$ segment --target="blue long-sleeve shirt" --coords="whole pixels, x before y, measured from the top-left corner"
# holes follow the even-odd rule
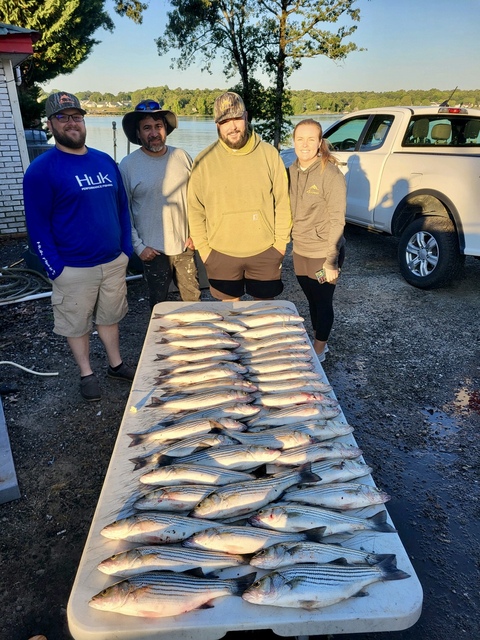
[[[34,160],[26,171],[23,184],[26,221],[32,247],[41,259],[49,277],[53,280],[59,276],[65,266],[78,267],[90,267],[113,261],[123,252],[128,256],[132,255],[131,226],[127,197],[117,165],[109,155],[89,147],[86,154],[78,155],[64,152],[55,147]]]

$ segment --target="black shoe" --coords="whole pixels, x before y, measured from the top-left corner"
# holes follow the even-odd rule
[[[115,370],[110,366],[108,367],[107,372],[107,376],[112,378],[131,382],[134,378],[136,369],[123,362],[119,368]]]
[[[99,385],[95,374],[91,374],[91,375],[81,378],[80,387],[80,391],[83,398],[87,401],[99,401],[101,398],[101,394]]]

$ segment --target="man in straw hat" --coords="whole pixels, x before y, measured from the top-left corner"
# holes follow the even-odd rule
[[[216,98],[214,105],[214,118],[217,125],[218,140],[198,155],[193,165],[188,194],[189,222],[192,237],[205,265],[210,284],[210,291],[215,298],[225,301],[239,300],[245,292],[256,299],[270,299],[282,293],[281,266],[290,234],[292,219],[289,201],[287,175],[278,151],[249,128],[244,102],[235,92],[227,92]]]
[[[27,170],[24,179],[24,198],[27,227],[32,244],[52,282],[52,302],[54,318],[54,332],[66,337],[80,372],[80,393],[86,401],[98,401],[101,397],[100,386],[90,364],[90,333],[94,322],[107,354],[109,365],[107,371],[109,377],[130,382],[134,379],[135,369],[122,361],[119,348],[119,323],[128,311],[125,277],[128,259],[132,253],[131,228],[127,197],[117,165],[111,157],[104,153],[86,146],[85,112],[76,96],[66,92],[57,92],[47,97],[45,109],[48,127],[55,140],[55,146],[34,160]]]
[[[168,290],[173,278],[183,301],[199,301],[200,293],[196,264],[194,258],[194,244],[189,236],[187,216],[187,184],[192,164],[191,158],[185,151],[166,144],[167,137],[178,125],[177,116],[171,111],[161,109],[159,103],[153,100],[143,100],[130,112],[125,115],[122,121],[123,130],[131,143],[141,146],[123,159],[119,166],[128,196],[132,221],[132,238],[134,250],[143,262],[145,279],[149,290],[150,307],[167,299]]]

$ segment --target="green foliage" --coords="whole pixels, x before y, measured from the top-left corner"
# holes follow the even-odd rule
[[[347,40],[357,28],[351,23],[359,20],[360,10],[355,8],[356,0],[171,0],[173,10],[168,13],[168,21],[163,35],[156,40],[160,56],[172,49],[180,50],[180,55],[172,60],[172,66],[184,70],[199,58],[203,69],[209,71],[213,60],[222,55],[225,75],[229,79],[236,71],[240,77],[241,92],[251,118],[271,121],[271,125],[264,125],[272,133],[275,146],[280,144],[291,107],[285,91],[288,79],[295,70],[301,67],[303,59],[323,55],[335,60],[342,60],[351,52],[359,49],[354,43]],[[255,79],[255,72],[264,71],[270,77],[271,87],[265,89],[265,99],[262,109],[258,110],[258,83]],[[321,25],[339,23],[335,31],[324,30]]]
[[[34,102],[37,97],[37,85],[48,81],[61,74],[68,74],[78,67],[89,55],[95,45],[99,43],[93,36],[97,29],[102,28],[113,32],[114,26],[113,21],[105,9],[106,0],[1,0],[0,5],[0,22],[40,32],[40,39],[33,46],[34,54],[21,65],[22,73],[22,84],[19,91],[21,107],[29,110],[23,114],[25,119],[37,119],[42,115],[43,105],[39,102],[35,108]],[[114,9],[121,15],[125,15],[137,22],[141,22],[141,13],[148,6],[136,0],[116,0]]]

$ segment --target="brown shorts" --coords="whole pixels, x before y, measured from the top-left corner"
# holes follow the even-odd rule
[[[281,272],[283,256],[277,249],[271,247],[265,251],[257,255],[245,257],[234,257],[212,250],[205,263],[211,294],[216,298],[223,300],[238,298],[245,294],[261,299],[270,299],[280,294],[284,288],[281,279]]]
[[[313,258],[302,256],[293,252],[293,259],[294,269],[296,276],[306,276],[316,281],[315,273],[323,268],[326,258]],[[338,258],[338,266],[341,268],[344,262],[345,256],[345,247],[343,246],[340,250]],[[338,277],[337,279],[330,284],[336,284],[338,280]]]
[[[65,267],[61,274],[52,282],[52,304],[54,316],[54,332],[65,337],[80,337],[90,332],[94,321],[97,325],[112,325],[117,323],[126,315],[128,308],[126,297],[127,288],[125,279],[128,257],[122,252],[119,257],[109,263],[87,268]]]

